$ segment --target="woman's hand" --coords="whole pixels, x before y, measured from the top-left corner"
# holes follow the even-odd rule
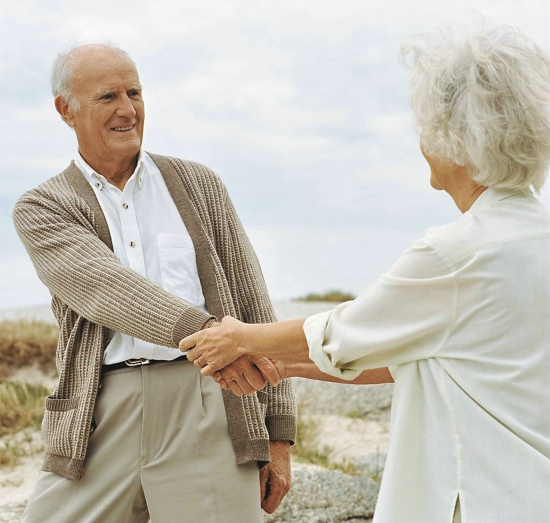
[[[224,368],[245,353],[244,346],[246,340],[245,329],[247,325],[231,317],[227,316],[222,320],[221,324],[197,332],[181,340],[178,346],[182,352],[190,351],[187,354],[187,358],[200,368],[203,375],[211,376],[214,372]]]

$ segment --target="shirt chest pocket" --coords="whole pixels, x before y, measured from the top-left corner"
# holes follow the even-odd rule
[[[191,239],[188,235],[170,234],[157,234],[157,242],[158,256],[163,288],[172,294],[182,299],[195,307],[204,307],[204,300],[198,273],[194,247]]]

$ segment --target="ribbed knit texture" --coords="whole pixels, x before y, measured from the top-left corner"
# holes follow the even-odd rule
[[[93,190],[75,165],[71,164],[65,171],[23,195],[16,204],[13,215],[16,228],[40,277],[52,293],[52,309],[60,327],[56,364],[59,375],[59,386],[47,400],[42,430],[46,452],[43,470],[52,471],[73,480],[82,478],[96,397],[99,389],[106,328],[112,329],[159,345],[175,347],[182,338],[198,330],[211,317],[165,291],[120,262],[112,251],[112,244],[106,221]],[[257,259],[222,182],[211,170],[200,164],[151,154],[161,172],[195,246],[199,276],[208,309],[218,319],[228,314],[248,323],[274,322],[275,317]],[[253,396],[238,397],[226,390],[223,395],[230,432],[238,463],[257,461],[263,464],[270,461],[268,440],[295,440],[295,404],[290,382],[284,379],[276,388],[268,386]]]

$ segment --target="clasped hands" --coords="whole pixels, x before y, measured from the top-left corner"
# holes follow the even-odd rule
[[[239,397],[244,394],[251,395],[264,388],[267,383],[275,387],[284,376],[284,363],[245,353],[242,328],[244,324],[229,316],[223,319],[221,323],[216,323],[211,327],[197,332],[181,340],[179,347],[182,352],[187,352],[187,358],[206,376],[211,376],[225,390],[230,390]]]

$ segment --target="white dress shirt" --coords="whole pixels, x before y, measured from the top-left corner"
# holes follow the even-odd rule
[[[108,182],[106,178],[94,171],[78,153],[75,162],[93,188],[107,222],[112,240],[114,252],[121,262],[172,294],[207,313],[198,273],[193,243],[166,185],[159,169],[146,152],[142,151],[135,170],[122,191]],[[159,346],[118,332],[111,332],[110,341],[105,351],[104,364],[111,364],[134,358],[162,359],[169,360],[182,356],[178,349]]]
[[[375,515],[374,523],[451,523],[456,500],[460,496],[463,523],[550,522],[550,224],[548,211],[528,190],[522,193],[488,188],[456,223],[427,230],[387,273],[352,302],[342,304],[333,311],[310,317],[304,325],[312,359],[323,372],[350,380],[366,369],[389,366],[395,382],[388,456]]]

